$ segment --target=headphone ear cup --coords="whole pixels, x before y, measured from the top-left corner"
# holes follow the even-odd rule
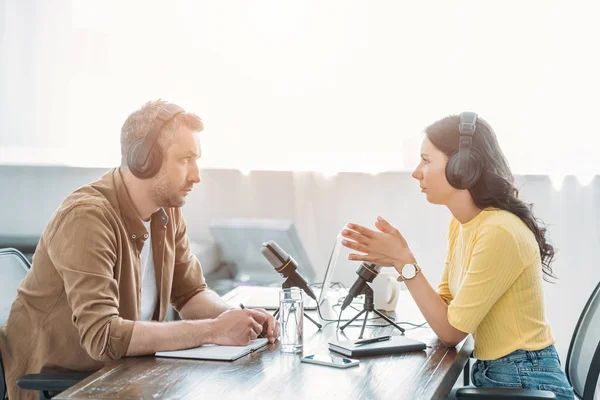
[[[139,159],[139,150],[143,143],[143,140],[138,140],[132,144],[128,152],[127,158],[128,166],[133,175],[140,179],[148,179],[154,176],[160,169],[162,162],[162,153],[158,145],[156,145],[151,148],[145,163],[142,163]]]
[[[475,150],[471,149],[469,153],[469,176],[463,176],[463,174],[459,174],[459,152],[454,153],[449,159],[446,165],[445,172],[446,178],[450,185],[459,190],[466,190],[472,188],[477,183],[481,176],[482,172],[482,165],[481,158]]]
[[[457,189],[462,189],[461,184],[462,186],[461,177],[458,172],[459,160],[459,156],[457,151],[448,159],[446,166],[445,171],[446,178],[451,186]]]
[[[469,176],[466,177],[465,182],[465,189],[470,189],[477,184],[482,174],[483,167],[482,160],[478,153],[472,148],[470,152],[469,163]]]

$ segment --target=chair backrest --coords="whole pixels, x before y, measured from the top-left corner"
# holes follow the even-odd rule
[[[598,377],[600,373],[600,282],[596,287],[585,306],[574,331],[568,352],[566,363],[566,374],[577,396],[583,399],[592,399],[598,382]]]
[[[29,271],[30,265],[28,261],[22,253],[15,249],[10,248],[0,249],[0,276],[2,277],[0,280],[0,326],[4,325],[8,317],[9,312],[17,293],[17,289]]]
[[[0,326],[4,325],[8,317],[9,312],[17,293],[17,289],[29,270],[30,266],[29,262],[22,253],[15,249],[9,248],[4,249],[0,249]],[[4,372],[2,362],[2,356],[0,353],[0,399],[4,399],[6,392],[6,387],[4,377]]]

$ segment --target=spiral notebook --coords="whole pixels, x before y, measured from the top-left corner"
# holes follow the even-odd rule
[[[197,359],[208,360],[233,361],[240,358],[265,346],[268,344],[268,339],[264,338],[252,340],[248,346],[232,346],[210,345],[205,345],[194,348],[183,350],[156,352],[155,357],[176,358]]]

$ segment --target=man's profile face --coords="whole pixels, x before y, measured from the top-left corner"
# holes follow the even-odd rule
[[[185,126],[181,126],[174,134],[171,144],[165,151],[163,148],[163,160],[160,170],[154,178],[151,187],[151,195],[155,203],[160,207],[182,207],[185,203],[185,198],[191,191],[194,184],[200,182],[199,171],[197,161],[201,155],[199,133],[192,130]]]

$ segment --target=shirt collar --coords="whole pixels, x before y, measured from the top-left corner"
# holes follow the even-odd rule
[[[115,190],[116,196],[117,207],[129,236],[130,241],[142,237],[148,233],[145,228],[134,206],[125,183],[120,169],[115,167],[110,175],[112,179]],[[152,214],[153,225],[158,222],[159,226],[165,227],[168,222],[168,217],[163,207],[159,209],[159,210]]]

